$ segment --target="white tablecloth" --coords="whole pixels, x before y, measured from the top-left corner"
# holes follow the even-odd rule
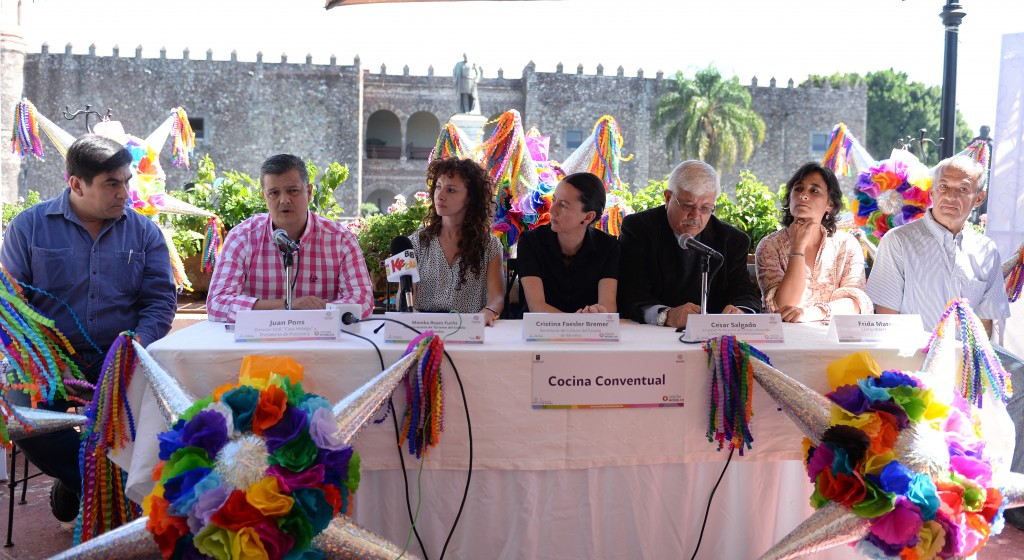
[[[681,345],[674,330],[623,322],[621,343],[523,343],[518,321],[504,321],[488,331],[485,345],[447,345],[465,386],[473,428],[474,469],[468,502],[446,555],[451,558],[676,558],[690,555],[696,543],[708,495],[727,457],[706,440],[708,379],[706,356],[698,345]],[[812,489],[800,462],[801,433],[758,386],[754,393],[753,450],[734,458],[715,497],[699,558],[755,558],[813,511],[806,503]],[[367,342],[349,337],[337,342],[235,343],[222,324],[200,323],[150,345],[150,354],[197,396],[237,377],[243,355],[289,355],[305,367],[304,388],[336,401],[380,371],[377,355]],[[532,410],[531,358],[540,350],[621,357],[625,354],[639,365],[649,353],[682,354],[686,378],[684,408]],[[406,455],[414,506],[419,492],[423,504],[417,525],[430,557],[438,557],[462,496],[468,458],[466,415],[451,368],[446,362],[442,371],[447,393],[441,444],[430,452],[417,489],[418,463]],[[391,420],[367,427],[355,445],[362,458],[363,480],[356,501],[355,521],[402,545],[410,531]],[[777,368],[821,392],[827,391],[826,364],[868,345],[828,343],[822,326],[786,325],[786,343],[759,346]],[[155,434],[164,428],[153,397],[138,374],[128,392],[138,419],[137,445],[121,452],[118,460],[129,469],[129,496],[139,499],[151,486],[149,476],[157,454]],[[923,356],[912,349],[870,348],[874,357],[884,369],[915,369]],[[364,325],[364,333],[378,340],[387,365],[398,359],[406,346],[384,343]],[[850,553],[841,549],[817,558],[848,558]],[[398,393],[394,402],[401,413],[405,397]]]

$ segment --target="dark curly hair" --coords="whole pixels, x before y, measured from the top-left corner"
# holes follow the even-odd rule
[[[790,197],[792,187],[812,173],[817,173],[822,176],[826,185],[828,198],[832,208],[825,213],[821,220],[821,224],[826,230],[827,236],[831,237],[837,229],[836,217],[843,207],[843,196],[837,177],[833,171],[814,162],[808,162],[798,169],[785,185],[785,191],[783,199],[783,216],[782,223],[786,228],[796,220],[790,211]]]
[[[466,212],[461,228],[457,257],[462,257],[463,266],[460,271],[459,284],[465,283],[468,269],[475,276],[479,276],[485,271],[486,265],[484,260],[493,218],[493,181],[484,168],[471,159],[446,158],[433,161],[427,169],[427,182],[430,201],[428,212],[424,219],[424,226],[419,235],[420,244],[427,246],[440,235],[442,221],[433,204],[434,196],[440,177],[461,177],[466,184],[467,190]]]

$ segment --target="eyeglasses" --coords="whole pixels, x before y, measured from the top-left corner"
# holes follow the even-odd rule
[[[955,187],[945,184],[939,184],[933,190],[940,195],[952,194],[963,197],[975,196],[976,190],[963,186]]]
[[[698,212],[703,215],[709,215],[713,213],[716,208],[715,204],[699,206],[692,203],[681,203],[674,195],[672,198],[672,202],[686,213],[689,214]]]

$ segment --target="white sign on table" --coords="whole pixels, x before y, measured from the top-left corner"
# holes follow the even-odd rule
[[[684,366],[686,358],[684,353],[649,353],[641,355],[612,352],[586,353],[542,351],[533,354],[532,364],[533,390],[532,408],[537,409],[674,407],[684,407]],[[701,352],[697,359],[705,359]]]
[[[236,314],[235,329],[235,342],[269,342],[299,340],[336,340],[339,335],[340,316],[338,310],[252,310],[240,311]]]
[[[459,343],[482,344],[484,340],[485,319],[482,313],[471,314],[449,313],[405,313],[387,312],[385,316],[402,322],[419,331],[424,332],[429,330],[441,337],[445,343]],[[386,342],[409,342],[418,335],[412,330],[400,324],[388,321],[385,324],[384,333]],[[373,321],[372,316],[365,321]]]
[[[691,341],[700,341],[723,336],[734,336],[738,339],[748,343],[784,343],[783,321],[780,314],[709,314],[705,315],[691,314],[687,317],[686,340]]]
[[[909,337],[918,337],[923,332],[923,326],[920,316],[916,314],[873,314],[865,315],[833,315],[827,337],[838,342],[872,342],[904,340]]]
[[[615,313],[525,313],[522,320],[523,332],[523,340],[529,342],[541,341],[552,342],[618,342],[620,338],[620,328],[619,315]]]

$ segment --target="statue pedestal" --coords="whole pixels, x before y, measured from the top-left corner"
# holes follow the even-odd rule
[[[483,129],[489,120],[487,118],[479,114],[457,113],[448,120],[464,133],[466,141],[470,142],[470,147],[476,147],[484,140],[482,139]]]

